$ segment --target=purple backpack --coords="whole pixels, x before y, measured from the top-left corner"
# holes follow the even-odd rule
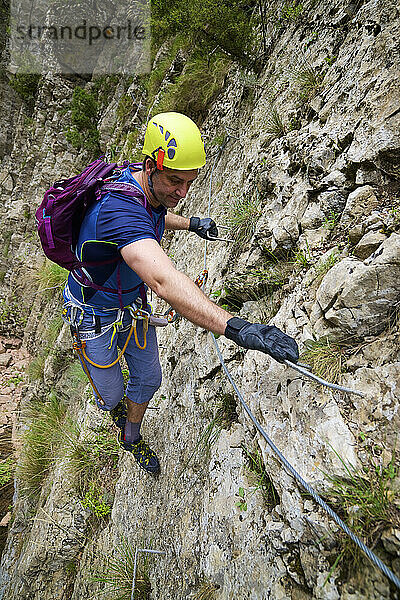
[[[127,183],[120,183],[111,181],[120,175],[122,169],[131,166],[139,169],[140,165],[134,164],[130,165],[128,161],[118,167],[116,163],[108,163],[98,159],[90,164],[83,172],[69,179],[57,181],[46,192],[42,202],[36,212],[36,222],[40,239],[44,253],[49,259],[68,270],[74,270],[86,267],[104,264],[104,262],[88,263],[81,263],[74,252],[78,239],[81,224],[88,207],[99,199],[102,194],[110,192],[122,192],[138,202],[152,215],[151,209],[147,201],[134,185]],[[115,291],[121,299],[122,291],[119,286],[117,291],[95,285],[85,278],[82,284],[104,291]],[[123,258],[116,258],[112,262],[120,262]]]

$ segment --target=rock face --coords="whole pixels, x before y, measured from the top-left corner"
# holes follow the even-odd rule
[[[393,233],[389,238],[385,240],[371,256],[363,262],[350,258],[345,259],[333,267],[324,278],[322,283],[317,292],[317,299],[326,320],[346,333],[363,336],[381,333],[388,325],[388,316],[394,312],[400,301],[400,289],[398,283],[400,275],[400,234]]]
[[[273,27],[282,3],[271,2],[271,41],[268,57],[260,73],[245,73],[234,63],[202,126],[207,140],[226,139],[226,147],[215,161],[215,142],[207,148],[210,160],[179,209],[183,215],[207,215],[211,172],[211,215],[223,225],[237,198],[254,202],[255,217],[244,201],[240,216],[253,220],[242,244],[208,243],[209,292],[245,319],[272,322],[297,340],[303,352],[309,345],[323,354],[322,368],[341,360],[343,384],[363,393],[363,397],[328,391],[263,354],[241,350],[222,336],[218,341],[229,370],[257,420],[303,478],[330,499],[331,476],[345,476],[352,467],[387,474],[394,515],[398,505],[398,456],[391,457],[399,444],[400,345],[398,311],[400,303],[400,244],[398,67],[399,11],[395,2],[378,3],[373,0],[349,4],[341,0],[335,6],[322,2],[304,2],[302,18]],[[150,599],[273,600],[390,600],[397,597],[384,576],[367,564],[329,573],[342,548],[338,531],[323,511],[303,494],[253,427],[225,376],[209,335],[183,319],[158,333],[164,381],[146,416],[142,431],[161,458],[162,474],[156,479],[141,473],[129,453],[119,452],[119,475],[109,518],[96,523],[76,496],[61,459],[49,469],[37,506],[29,503],[18,488],[0,571],[0,600],[80,600],[114,593],[92,577],[103,572],[106,556],[118,558],[121,539],[133,549],[151,547],[166,553],[149,558]],[[46,283],[44,260],[34,233],[34,211],[45,189],[56,179],[76,172],[90,161],[84,148],[79,152],[60,134],[71,126],[69,110],[74,88],[74,79],[48,75],[41,80],[33,110],[9,94],[1,117],[0,228],[4,251],[0,260],[1,328],[7,339],[20,334],[34,359],[21,404],[56,393],[66,400],[71,415],[91,440],[101,428],[104,415],[95,409],[81,382],[77,402],[63,379],[71,358],[67,327],[58,334],[56,319],[60,309],[59,283]],[[105,80],[97,127],[105,151],[130,159],[144,130],[146,98],[139,81]],[[164,246],[177,267],[193,278],[203,269],[203,241],[187,232],[174,232]],[[378,555],[399,575],[399,522],[392,522],[375,541]],[[184,67],[185,55],[178,53],[160,89],[168,89]],[[278,111],[285,127],[271,136],[272,111]],[[0,357],[5,366],[14,350],[5,345]],[[42,379],[33,384],[32,371],[40,365]],[[96,93],[96,82],[87,82],[86,91]],[[310,82],[310,64],[320,76]],[[133,103],[124,114],[127,96]]]

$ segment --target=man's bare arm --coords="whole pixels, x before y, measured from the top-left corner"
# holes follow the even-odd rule
[[[173,213],[168,210],[165,220],[165,228],[168,230],[189,230],[190,219]]]
[[[154,292],[168,303],[184,317],[193,323],[205,329],[212,331],[217,334],[224,334],[227,322],[233,316],[209,300],[207,296],[184,274],[176,269],[168,257],[155,240],[149,239],[143,239],[128,245],[121,250],[121,255],[125,261]]]

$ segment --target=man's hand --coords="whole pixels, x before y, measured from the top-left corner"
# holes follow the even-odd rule
[[[206,218],[202,219],[198,217],[190,217],[189,231],[194,232],[200,237],[207,240],[212,240],[218,237],[218,229],[214,220],[210,218]]]
[[[225,336],[245,348],[259,350],[270,355],[279,362],[286,360],[297,362],[299,355],[299,351],[296,341],[276,327],[260,324],[253,324],[243,319],[233,317],[227,321]]]

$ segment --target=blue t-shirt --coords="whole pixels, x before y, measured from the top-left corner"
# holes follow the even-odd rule
[[[81,262],[90,263],[110,261],[108,264],[86,267],[85,273],[88,278],[97,285],[118,291],[118,269],[121,284],[123,305],[127,306],[139,297],[139,287],[142,282],[141,278],[122,260],[119,264],[111,260],[121,255],[119,251],[129,244],[148,237],[159,242],[164,232],[166,209],[162,207],[156,208],[151,207],[151,215],[137,200],[121,193],[111,192],[106,194],[89,208],[82,223],[76,249],[76,253]],[[68,286],[72,295],[78,302],[90,305],[96,314],[102,315],[101,309],[119,308],[118,294],[99,290],[81,284],[74,276],[74,272],[71,272],[68,279]],[[116,181],[132,183],[145,198],[143,190],[133,177],[129,166]],[[68,294],[64,292],[64,297],[68,300]]]

